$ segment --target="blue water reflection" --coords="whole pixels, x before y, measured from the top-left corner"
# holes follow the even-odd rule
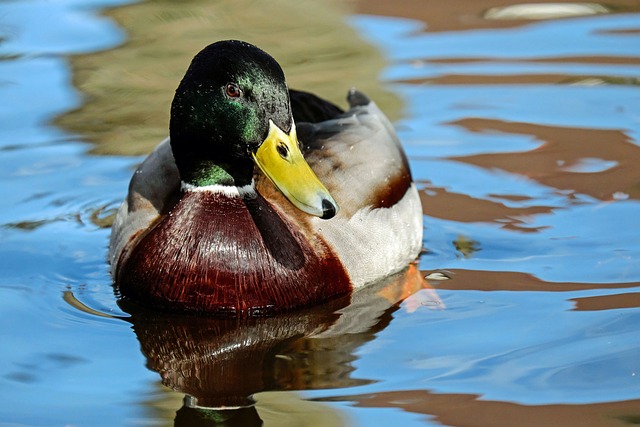
[[[3,38],[2,53],[16,54],[21,56],[50,55],[60,54],[64,55],[93,52],[97,50],[109,48],[124,40],[124,34],[113,21],[99,15],[100,9],[133,3],[127,0],[93,0],[89,2],[78,0],[63,0],[54,2],[43,0],[29,1],[6,1],[2,3],[3,23],[2,28]]]
[[[589,129],[621,129],[628,133],[633,143],[638,144],[638,119],[633,108],[638,99],[637,86],[617,86],[607,85],[591,87],[558,85],[538,86],[487,86],[483,85],[447,86],[423,86],[396,84],[396,90],[401,91],[407,103],[406,111],[408,115],[422,118],[411,122],[411,128],[422,131],[405,135],[410,138],[407,149],[411,150],[418,137],[432,139],[439,143],[424,149],[421,154],[446,156],[486,152],[485,147],[479,148],[470,144],[456,150],[461,141],[471,138],[454,128],[442,128],[437,124],[451,122],[463,117],[477,117],[498,118],[509,121],[522,121],[554,126],[583,127]],[[486,150],[504,151],[513,149],[511,145],[499,145],[510,138],[501,135],[493,136],[473,135],[478,142],[495,143]],[[409,126],[404,119],[399,124],[400,131]],[[437,108],[443,104],[448,108]],[[640,65],[636,73],[640,74]]]
[[[115,425],[103,415],[110,414],[120,420],[142,417],[140,407],[134,403],[147,392],[152,375],[139,368],[145,364],[135,338],[122,322],[89,316],[63,303],[63,293],[68,290],[85,294],[90,304],[106,313],[118,313],[111,291],[104,287],[108,283],[104,252],[108,232],[91,224],[91,216],[99,207],[112,204],[120,193],[119,186],[125,185],[132,159],[94,158],[86,154],[88,147],[49,123],[55,116],[81,105],[81,95],[72,87],[68,55],[112,47],[123,41],[123,32],[110,20],[97,15],[98,8],[121,5],[123,1],[95,1],[89,8],[86,1],[0,2],[0,55],[7,58],[0,61],[0,183],[2,190],[0,217],[0,298],[1,304],[0,337],[3,349],[0,353],[0,394],[4,403],[0,406],[0,425]]]
[[[640,232],[636,224],[635,215],[638,210],[638,202],[619,202],[614,204],[574,207],[568,210],[559,210],[550,215],[536,217],[525,225],[530,228],[541,228],[539,232],[533,234],[515,233],[495,225],[468,224],[428,218],[425,225],[428,235],[427,240],[434,253],[421,260],[425,268],[457,268],[502,271],[522,271],[531,273],[544,280],[556,282],[573,282],[598,283],[639,281],[640,269],[637,261],[640,256],[636,242],[640,241]],[[449,245],[459,235],[471,236],[481,244],[482,250],[470,259],[456,257],[455,248]],[[626,232],[621,232],[619,227],[624,227]]]
[[[638,18],[636,14],[621,14],[532,23],[526,26],[511,29],[481,30],[418,34],[419,31],[425,28],[423,23],[411,20],[383,17],[365,16],[353,17],[352,21],[364,35],[383,48],[389,56],[400,63],[391,67],[385,74],[385,78],[397,78],[397,73],[406,63],[433,58],[541,58],[589,56],[617,56],[634,58],[638,56],[637,34],[612,33],[627,30],[637,30]]]

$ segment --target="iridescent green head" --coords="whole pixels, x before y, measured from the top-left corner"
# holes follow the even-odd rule
[[[293,123],[288,92],[283,71],[279,65],[270,55],[250,44],[238,41],[221,41],[208,46],[195,56],[188,70],[176,91],[171,110],[170,133],[172,149],[183,180],[194,185],[225,184],[244,185],[250,183],[253,170],[250,153],[256,151],[269,132],[269,119],[286,132],[289,132]]]
[[[326,218],[332,217],[338,210],[337,205],[312,171],[302,156],[296,134],[285,76],[279,64],[267,53],[248,43],[231,40],[212,43],[195,56],[176,92],[171,109],[170,134],[172,150],[183,182],[196,186],[220,185],[241,187],[252,183],[255,164],[269,177],[274,184],[295,206],[308,213]]]

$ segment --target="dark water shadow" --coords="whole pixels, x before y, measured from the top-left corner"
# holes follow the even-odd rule
[[[126,319],[131,323],[147,361],[146,366],[160,375],[163,385],[186,395],[183,406],[177,412],[174,425],[207,426],[244,426],[263,425],[251,395],[265,391],[304,390],[350,387],[367,384],[372,380],[353,376],[356,349],[371,340],[392,321],[393,315],[408,294],[439,307],[440,302],[428,286],[417,268],[411,266],[408,270],[351,296],[335,300],[321,306],[276,316],[244,319],[211,318],[156,312],[124,300],[120,302],[121,308],[132,316]]]

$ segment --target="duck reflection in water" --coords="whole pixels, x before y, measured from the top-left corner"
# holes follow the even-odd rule
[[[130,321],[139,340],[149,368],[159,373],[166,387],[186,394],[183,407],[177,411],[175,426],[261,426],[262,422],[251,395],[264,391],[302,390],[350,387],[370,383],[367,379],[352,378],[352,363],[356,358],[355,351],[390,324],[394,312],[402,306],[410,311],[422,306],[440,308],[442,303],[429,287],[416,266],[412,265],[409,269],[378,284],[320,306],[272,317],[236,318],[212,318],[162,313],[143,308],[126,300],[120,301],[122,308],[130,314]]]

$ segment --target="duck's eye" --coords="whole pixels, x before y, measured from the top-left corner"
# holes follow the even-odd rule
[[[233,83],[228,83],[225,88],[225,92],[228,97],[233,98],[237,98],[241,96],[241,90],[237,84]]]
[[[287,147],[283,144],[278,144],[276,148],[278,152],[278,153],[283,159],[287,159],[288,158],[288,154],[289,152]]]

